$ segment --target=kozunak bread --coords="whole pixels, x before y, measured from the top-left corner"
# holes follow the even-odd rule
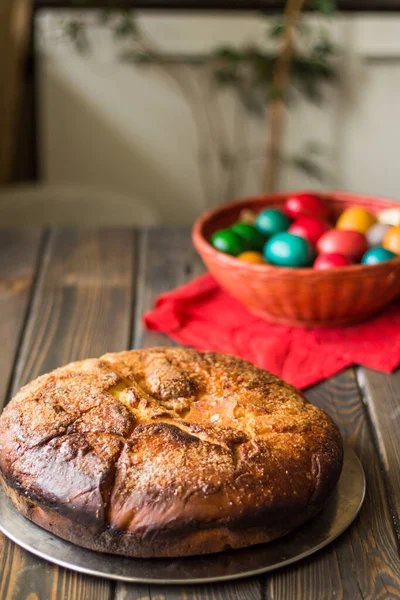
[[[38,378],[24,387],[8,405],[0,419],[0,473],[4,489],[18,510],[39,526],[75,544],[97,551],[135,557],[175,557],[217,552],[267,542],[287,533],[315,515],[322,507],[338,480],[342,466],[342,440],[338,429],[328,415],[308,402],[300,392],[275,376],[236,357],[179,348],[153,348],[111,354],[70,364]]]

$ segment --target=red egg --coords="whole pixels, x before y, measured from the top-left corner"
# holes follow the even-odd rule
[[[332,229],[321,236],[317,243],[317,251],[321,254],[332,254],[332,253],[344,255],[352,261],[359,261],[363,255],[368,249],[368,244],[364,235],[356,231]]]
[[[345,266],[352,264],[351,260],[345,256],[341,254],[335,253],[331,253],[329,254],[320,254],[317,258],[314,263],[314,268],[317,269],[322,270]]]
[[[328,220],[330,216],[330,208],[325,202],[316,195],[311,193],[301,192],[288,197],[284,205],[284,212],[293,219],[297,219],[303,216],[307,216],[323,220]]]
[[[291,233],[305,239],[315,246],[315,245],[321,236],[331,228],[326,222],[315,218],[305,216],[300,218],[291,225],[288,230]]]

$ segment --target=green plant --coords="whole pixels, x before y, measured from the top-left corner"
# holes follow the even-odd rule
[[[244,169],[264,161],[263,190],[272,191],[276,186],[282,163],[301,170],[313,179],[326,180],[327,174],[321,163],[322,149],[310,139],[300,154],[286,156],[281,148],[286,114],[300,96],[315,104],[323,103],[325,86],[337,82],[335,59],[338,51],[332,42],[326,23],[334,12],[334,0],[311,0],[308,7],[319,19],[310,25],[303,17],[304,0],[288,0],[284,14],[273,18],[262,15],[265,22],[265,37],[263,43],[218,47],[204,55],[187,57],[166,53],[141,27],[134,11],[109,9],[99,12],[96,18],[98,26],[107,27],[115,40],[118,59],[160,74],[173,85],[185,99],[193,117],[198,137],[198,162],[204,193],[210,204],[241,194],[239,183]],[[90,28],[96,23],[82,15],[67,20],[65,32],[80,53],[90,50]],[[267,149],[251,148],[246,131],[246,122],[250,119],[267,120]],[[227,89],[235,99],[236,105],[233,121],[234,141],[230,143],[220,96]]]

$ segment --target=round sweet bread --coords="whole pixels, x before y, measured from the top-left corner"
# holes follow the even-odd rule
[[[29,519],[64,539],[93,550],[135,557],[174,557],[216,552],[267,542],[285,534],[316,514],[321,508],[338,480],[342,465],[342,441],[338,428],[324,412],[310,404],[299,391],[275,376],[235,357],[178,348],[154,348],[116,353],[69,364],[37,379],[25,386],[9,404],[0,419],[0,470],[3,486],[16,507]]]

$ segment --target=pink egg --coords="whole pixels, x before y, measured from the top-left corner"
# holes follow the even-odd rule
[[[355,231],[335,229],[331,229],[331,230],[323,234],[317,242],[317,251],[321,254],[340,254],[345,256],[352,261],[358,262],[368,249],[368,244],[364,235],[359,232]]]
[[[314,268],[317,269],[322,270],[345,266],[352,264],[351,260],[345,256],[341,254],[335,253],[331,253],[329,254],[320,254],[317,258],[314,263]]]
[[[315,246],[315,245],[319,239],[324,233],[330,229],[330,226],[325,222],[321,220],[311,217],[301,217],[290,226],[288,230],[291,233],[305,239]]]
[[[314,218],[324,220],[328,220],[330,216],[330,208],[326,203],[315,194],[304,192],[300,192],[287,198],[287,199],[284,205],[284,212],[293,219],[297,219],[303,216],[313,217]]]

